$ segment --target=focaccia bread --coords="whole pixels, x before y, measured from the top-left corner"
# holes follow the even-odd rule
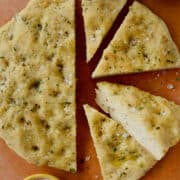
[[[110,29],[113,23],[120,12],[124,6],[126,4],[127,0],[112,0],[114,1],[106,0],[82,0],[82,8],[84,20],[85,30],[86,40],[87,58],[87,62],[88,60],[89,62],[96,52],[105,36]]]
[[[177,144],[180,139],[180,106],[159,96],[155,96],[147,92],[138,89],[132,86],[128,86],[116,84],[106,82],[102,82],[97,84],[98,89],[96,90],[97,95],[96,100],[99,106],[107,113],[109,113],[114,120],[121,122],[125,129],[142,145],[158,160],[159,160],[165,155],[169,148]]]
[[[72,172],[76,171],[76,135],[75,112],[75,49],[74,6],[74,0],[32,0],[24,10],[18,14],[9,22],[0,29],[0,136],[4,139],[8,146],[14,150],[18,154],[29,162],[38,165],[46,165]]]
[[[135,1],[131,7],[129,12],[127,16],[107,48],[104,50],[103,55],[98,65],[92,75],[94,77],[99,77],[113,75],[139,72],[157,70],[163,69],[176,68],[180,67],[180,55],[178,50],[175,44],[172,39],[168,29],[165,23],[156,15],[143,5]]]
[[[91,134],[100,164],[102,173],[104,180],[135,180],[145,175],[145,174],[156,162],[155,158],[146,150],[131,136],[124,129],[120,123],[109,118],[88,105],[85,105],[84,108],[89,125]]]

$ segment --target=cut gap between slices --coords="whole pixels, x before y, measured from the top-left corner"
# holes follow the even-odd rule
[[[113,38],[116,32],[121,25],[124,19],[128,13],[129,10],[128,10],[130,6],[131,6],[134,1],[135,0],[128,0],[126,4],[123,8],[119,14],[116,18],[113,24],[110,29],[105,36],[99,47],[94,55],[91,59],[89,63],[88,63],[90,67],[91,71],[92,73],[93,71],[97,65],[102,55],[104,50],[108,45]],[[85,30],[85,27],[84,28]]]
[[[86,62],[86,54],[85,35],[83,23],[83,20],[81,4],[81,0],[75,0],[76,4],[76,10],[75,14],[76,20],[75,19],[76,29],[76,104],[77,104],[76,108],[76,112],[77,134],[77,172],[81,175],[87,168],[87,163],[85,163],[85,158],[88,154],[89,155],[91,156],[91,160],[93,160],[95,165],[98,167],[97,163],[98,163],[96,157],[92,157],[92,155],[96,151],[92,149],[92,142],[87,121],[84,112],[82,105],[88,102],[90,104],[95,106],[96,108],[96,105],[94,101],[95,95],[94,88],[95,90],[95,83],[88,83],[86,82],[93,81],[91,78],[91,73],[88,65]],[[95,172],[100,178],[100,168],[97,168]],[[87,94],[91,94],[91,98],[89,95],[87,98]],[[89,146],[88,151],[87,150],[87,146],[88,148]],[[86,86],[84,85],[87,84]]]

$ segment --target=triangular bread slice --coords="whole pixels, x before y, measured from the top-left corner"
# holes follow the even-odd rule
[[[174,68],[180,67],[180,55],[178,50],[175,44],[172,39],[168,29],[165,23],[157,16],[146,7],[138,2],[135,1],[131,7],[129,12],[127,16],[107,48],[104,50],[103,55],[98,65],[93,73],[92,77],[100,77],[104,76],[122,74],[156,70]]]
[[[121,179],[128,180],[128,179],[132,180],[136,180],[145,175],[145,174],[156,162],[155,158],[146,150],[132,137],[127,133],[119,122],[113,120],[104,115],[93,108],[85,104],[84,108],[89,125],[91,134],[100,164],[102,173],[104,180],[117,180]]]
[[[115,0],[111,1],[107,0],[92,0],[90,1],[86,0],[82,0],[82,8],[84,21],[85,29],[86,42],[87,56],[87,62],[88,60],[89,62],[96,52],[105,36],[110,29],[113,23],[120,12],[124,6],[126,4],[127,0]]]
[[[159,160],[163,157],[170,147],[178,143],[180,139],[180,106],[159,96],[155,96],[147,92],[138,89],[132,86],[127,86],[105,82],[97,83],[98,90],[97,88],[96,95],[97,95],[96,100],[98,104],[105,112],[109,113],[114,120],[121,122],[125,129],[141,144],[158,160]]]
[[[59,1],[55,0],[32,0],[25,9],[18,14],[9,22],[0,29],[0,77],[1,81],[0,90],[0,135],[14,151],[29,162],[38,165],[46,165],[72,172],[76,171],[76,133],[75,110],[75,42],[74,13],[75,9],[74,0]]]

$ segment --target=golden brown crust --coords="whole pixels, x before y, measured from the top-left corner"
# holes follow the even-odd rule
[[[111,119],[87,105],[85,105],[84,108],[89,125],[91,133],[96,150],[97,154],[100,164],[102,173],[104,180],[120,180],[118,179],[126,180],[130,179],[131,180],[135,180],[145,175],[145,174],[156,162],[152,155],[147,151],[132,137],[125,131],[121,124]]]
[[[28,161],[35,164],[42,165],[46,164],[50,166],[69,171],[76,171],[76,135],[75,112],[75,44],[74,21],[74,0],[62,1],[38,0],[32,0],[27,7],[4,26],[0,29],[0,76],[1,80],[0,99],[1,104],[0,109],[0,135],[13,150]]]
[[[96,52],[105,36],[110,29],[112,25],[119,13],[127,2],[127,0],[115,0],[111,1],[107,0],[82,0],[82,5],[85,28],[86,38],[87,57],[87,61],[90,61],[93,56]]]
[[[110,113],[111,117],[116,120],[122,123],[126,130],[141,144],[158,160],[159,160],[165,155],[169,148],[177,144],[180,139],[180,106],[161,97],[153,95],[147,92],[142,91],[132,86],[127,86],[105,82],[100,82],[102,83],[98,83],[97,96],[96,101],[105,112]]]
[[[131,73],[164,69],[175,68],[180,67],[180,57],[179,52],[169,33],[168,29],[166,25],[162,20],[143,5],[138,2],[134,2],[127,16],[107,48],[105,49],[102,57],[92,76],[97,77],[112,75]]]

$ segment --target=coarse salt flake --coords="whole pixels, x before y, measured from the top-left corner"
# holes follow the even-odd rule
[[[91,156],[86,156],[85,159],[86,162],[90,160],[91,158]]]
[[[129,137],[129,134],[125,133],[124,132],[122,136],[125,140],[126,139]]]
[[[131,107],[130,110],[131,112],[135,112],[136,111],[135,107]]]
[[[174,85],[169,83],[167,86],[167,87],[169,90],[174,89]]]

